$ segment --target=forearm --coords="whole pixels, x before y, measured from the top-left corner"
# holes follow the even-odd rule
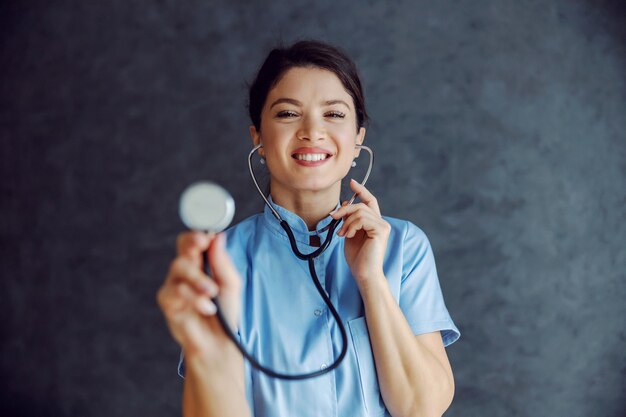
[[[441,362],[432,354],[430,350],[418,342],[388,286],[385,276],[380,276],[375,279],[368,279],[360,288],[365,307],[365,313],[374,356],[381,394],[390,413],[395,417],[422,416],[441,416],[451,403],[454,389],[453,382]]]
[[[185,358],[185,379],[183,391],[183,417],[204,417],[219,416],[250,417],[250,412],[247,403],[243,381],[243,360],[238,351],[229,351],[228,355],[220,360],[212,360],[205,356],[195,355]]]

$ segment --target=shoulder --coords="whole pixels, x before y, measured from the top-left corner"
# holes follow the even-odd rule
[[[401,265],[403,280],[413,271],[419,266],[427,268],[434,264],[434,257],[429,239],[424,231],[419,227],[410,221],[391,217],[383,216],[383,219],[387,221],[391,226],[391,230],[388,242],[388,256]]]
[[[234,225],[231,226],[224,231],[226,235],[227,248],[228,252],[232,255],[238,252],[245,252],[246,248],[254,241],[254,238],[260,225],[263,214],[261,212],[248,217]]]
[[[256,213],[227,228],[224,232],[227,234],[227,237],[238,237],[249,233],[254,231],[258,227],[259,221],[263,213]]]
[[[396,218],[388,216],[382,216],[384,220],[390,224],[391,228],[391,236],[396,239],[404,243],[423,245],[421,244],[429,244],[428,238],[425,232],[419,227],[410,221],[408,220]]]

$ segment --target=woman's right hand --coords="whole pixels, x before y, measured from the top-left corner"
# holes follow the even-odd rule
[[[180,344],[186,356],[197,354],[206,355],[218,360],[230,341],[223,330],[215,314],[216,309],[211,299],[217,295],[223,313],[232,330],[236,328],[240,310],[241,278],[225,248],[225,234],[211,235],[199,232],[182,232],[177,239],[177,256],[172,262],[165,281],[157,292],[157,301],[165,317],[170,331],[175,340]],[[202,270],[202,254],[206,249],[212,276],[207,276]]]

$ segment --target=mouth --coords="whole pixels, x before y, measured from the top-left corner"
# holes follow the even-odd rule
[[[332,157],[333,155],[332,153],[324,149],[318,148],[299,148],[292,153],[291,157],[299,161],[310,162],[317,162],[326,160]]]
[[[297,159],[295,160],[314,162],[324,160],[325,160],[333,155],[327,154],[302,154],[298,153],[292,155],[292,158]]]

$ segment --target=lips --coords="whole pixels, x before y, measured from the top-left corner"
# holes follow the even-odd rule
[[[332,152],[322,148],[310,147],[305,147],[303,148],[299,148],[293,151],[291,156],[294,158],[299,165],[308,166],[317,166],[323,164],[333,156]]]
[[[298,160],[305,161],[318,161],[325,160],[330,156],[326,154],[296,154],[292,157]]]
[[[315,161],[324,160],[328,158],[333,156],[333,152],[327,150],[322,148],[312,147],[302,147],[304,148],[299,148],[293,151],[291,156],[295,159],[300,160]]]

